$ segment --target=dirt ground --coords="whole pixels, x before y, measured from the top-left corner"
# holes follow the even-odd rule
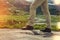
[[[43,35],[33,35],[32,31],[26,30],[14,29],[0,29],[0,40],[60,40],[60,32],[52,32],[56,35],[54,35],[50,37],[43,37]],[[40,33],[42,34],[41,31]]]

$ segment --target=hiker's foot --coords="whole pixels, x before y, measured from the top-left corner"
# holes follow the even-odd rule
[[[28,25],[24,28],[21,29],[23,30],[33,30],[34,29],[33,26]]]
[[[45,29],[40,31],[44,32],[44,37],[49,37],[53,35],[53,33],[52,33],[50,28],[45,28]]]
[[[51,29],[49,28],[45,28],[44,30],[41,30],[39,31],[51,33]]]

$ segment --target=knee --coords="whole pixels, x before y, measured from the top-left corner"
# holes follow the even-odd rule
[[[36,10],[37,7],[35,6],[30,6],[30,9],[35,10]]]

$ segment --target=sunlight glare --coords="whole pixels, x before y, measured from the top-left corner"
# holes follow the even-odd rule
[[[54,4],[56,5],[60,5],[60,0],[54,0]]]
[[[57,28],[60,29],[60,22],[57,23]]]
[[[36,0],[25,0],[28,2],[34,2]]]

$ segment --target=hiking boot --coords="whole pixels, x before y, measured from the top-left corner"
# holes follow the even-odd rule
[[[50,28],[46,28],[43,30],[39,30],[43,32],[44,32],[44,36],[42,37],[49,37],[53,36],[53,33],[52,33]]]
[[[33,26],[28,25],[24,28],[21,29],[23,30],[33,30],[34,29]]]
[[[51,29],[49,28],[45,28],[44,30],[41,30],[39,31],[51,33]]]

